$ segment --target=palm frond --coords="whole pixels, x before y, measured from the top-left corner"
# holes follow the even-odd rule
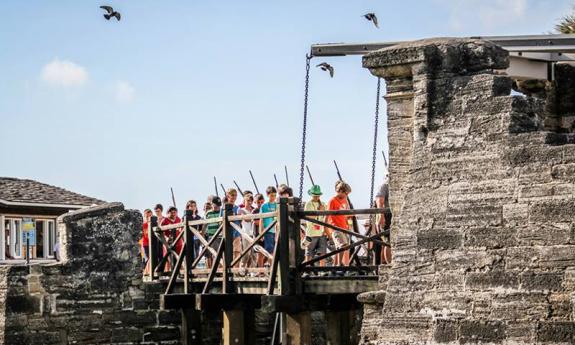
[[[567,15],[563,17],[555,27],[555,30],[560,33],[565,34],[575,34],[575,14],[570,14],[572,15]]]

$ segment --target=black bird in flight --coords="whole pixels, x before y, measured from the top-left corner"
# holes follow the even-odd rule
[[[109,20],[113,17],[115,17],[119,22],[121,18],[121,14],[113,9],[111,6],[100,6],[100,8],[105,10],[107,13],[103,15],[107,20]]]
[[[329,71],[330,77],[332,77],[333,79],[334,73],[334,69],[332,66],[325,62],[323,62],[319,64],[315,67],[319,67],[324,71]]]
[[[363,16],[366,20],[372,21],[376,28],[379,28],[378,23],[378,21],[376,15],[373,13],[368,13]]]

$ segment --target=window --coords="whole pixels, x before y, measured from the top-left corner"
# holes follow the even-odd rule
[[[56,229],[54,221],[47,221],[47,229],[48,233],[46,237],[48,241],[46,248],[48,248],[47,253],[47,257],[53,258],[54,256],[55,245],[57,241],[57,236]]]
[[[7,258],[22,258],[22,237],[23,237],[21,225],[21,219],[5,219],[5,231],[7,250]]]

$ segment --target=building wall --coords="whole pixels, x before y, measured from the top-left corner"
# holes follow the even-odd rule
[[[511,96],[512,80],[499,72],[507,67],[508,57],[505,51],[491,43],[475,40],[440,39],[419,41],[382,50],[364,57],[364,66],[387,82],[388,121],[391,152],[390,163],[390,186],[394,218],[391,237],[394,260],[384,289],[361,296],[366,305],[362,335],[362,344],[575,344],[575,138],[571,126],[574,72],[572,68],[558,68],[559,74],[552,93]]]

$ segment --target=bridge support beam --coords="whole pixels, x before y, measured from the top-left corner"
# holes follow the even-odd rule
[[[286,345],[311,345],[311,337],[312,325],[311,314],[308,310],[300,313],[286,315],[286,323],[285,328],[287,343]]]
[[[181,309],[182,317],[182,326],[181,333],[182,339],[182,344],[187,345],[202,345],[202,339],[201,330],[202,328],[201,311],[196,310],[192,309]]]
[[[255,344],[256,340],[255,327],[255,314],[253,309],[250,308],[243,310],[236,309],[232,310],[223,310],[223,345],[246,345]]]
[[[351,336],[350,331],[352,327],[352,320],[355,316],[355,310],[349,310],[347,311],[325,311],[326,327],[326,339],[327,345],[351,345]]]

